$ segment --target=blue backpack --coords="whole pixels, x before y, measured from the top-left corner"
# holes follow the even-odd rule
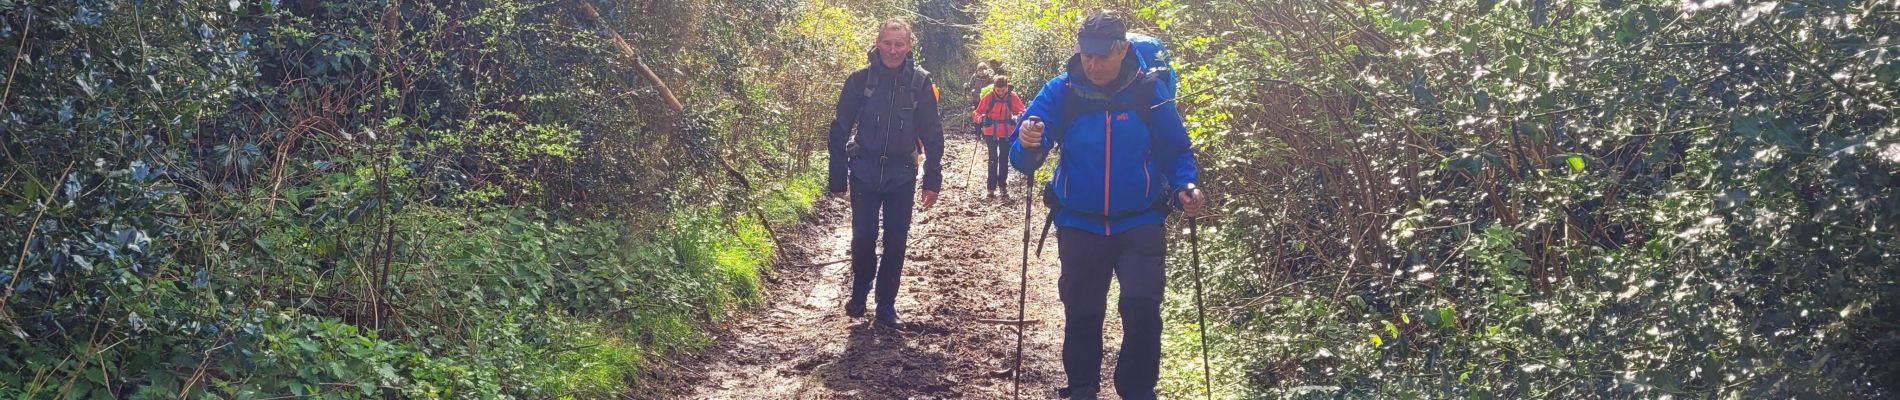
[[[1172,97],[1178,86],[1174,70],[1171,64],[1171,56],[1163,43],[1157,38],[1132,32],[1126,34],[1126,38],[1131,44],[1131,48],[1155,76],[1157,82],[1167,89],[1168,96]]]
[[[1145,121],[1150,121],[1149,112],[1155,107],[1165,102],[1174,100],[1178,83],[1175,72],[1169,59],[1170,55],[1164,44],[1158,38],[1135,33],[1127,33],[1126,38],[1131,44],[1131,49],[1145,68],[1137,72],[1136,81],[1132,86],[1132,90],[1136,90],[1138,95],[1124,103],[1107,104],[1103,107],[1084,107],[1073,101],[1064,102],[1064,109],[1057,111],[1061,121],[1072,121],[1076,116],[1086,113],[1108,111],[1133,111]],[[1074,95],[1072,91],[1065,91],[1064,96]]]
[[[1169,60],[1170,55],[1164,44],[1157,38],[1135,33],[1128,33],[1126,37],[1131,44],[1131,49],[1145,68],[1138,72],[1132,87],[1138,94],[1128,101],[1107,104],[1103,107],[1084,107],[1073,101],[1064,102],[1065,106],[1057,112],[1061,121],[1072,121],[1076,116],[1086,113],[1108,111],[1133,111],[1145,121],[1149,121],[1149,112],[1161,103],[1174,100],[1178,83],[1172,66]],[[1072,90],[1063,92],[1064,96],[1073,95]]]

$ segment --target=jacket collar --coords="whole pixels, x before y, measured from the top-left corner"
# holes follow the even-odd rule
[[[879,56],[877,49],[873,46],[867,54],[868,68],[877,72],[888,72],[891,68],[886,67]],[[896,70],[901,71],[908,71],[914,69],[915,61],[912,55],[907,54],[904,60]]]
[[[1081,64],[1080,53],[1073,54],[1066,64],[1066,69],[1069,79],[1077,94],[1085,98],[1104,100],[1118,94],[1131,85],[1139,76],[1144,68],[1141,61],[1132,51],[1124,57],[1121,73],[1105,87],[1099,87],[1090,82]]]

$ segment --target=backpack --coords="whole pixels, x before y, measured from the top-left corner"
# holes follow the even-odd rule
[[[1168,52],[1159,39],[1129,32],[1128,38],[1131,43],[1131,50],[1148,69],[1138,72],[1127,90],[1136,90],[1134,98],[1121,102],[1111,100],[1103,104],[1084,106],[1075,98],[1080,96],[1072,86],[1061,93],[1065,100],[1059,114],[1060,121],[1073,121],[1084,113],[1111,111],[1128,111],[1136,113],[1143,123],[1150,123],[1152,110],[1167,101],[1172,101],[1177,87],[1173,69],[1167,60]],[[1037,253],[1040,254],[1056,215],[1062,207],[1051,183],[1042,188],[1042,202],[1048,210],[1037,246]],[[1165,213],[1177,206],[1169,189],[1163,189],[1163,196],[1150,208]],[[1049,129],[1061,136],[1053,138],[1057,147],[1066,147],[1064,143],[1067,127],[1050,125]],[[1161,98],[1156,91],[1161,88],[1166,88],[1165,98]],[[1103,215],[1104,220],[1123,216]],[[1150,146],[1157,136],[1150,134]]]
[[[917,109],[916,91],[930,91],[933,96],[940,96],[935,87],[923,87],[928,80],[929,72],[919,66],[913,65],[911,70],[902,74],[897,89],[897,99],[908,99],[910,105],[899,108],[906,111],[899,114],[896,129],[884,131],[887,135],[890,131],[902,131],[909,128],[910,119],[908,110]],[[867,67],[856,72],[866,81],[859,105],[860,109],[873,101],[873,95],[878,92],[880,80],[873,76],[872,67]],[[846,144],[847,157],[854,159],[863,155],[857,141],[861,128],[852,130]],[[921,164],[920,158],[923,152],[921,137],[910,153],[909,162]],[[878,156],[889,157],[890,141],[886,141],[884,147]],[[859,119],[858,124],[862,126],[867,122]],[[878,118],[885,117],[881,114]]]
[[[1109,111],[1131,111],[1141,117],[1144,122],[1151,121],[1149,113],[1161,104],[1156,100],[1171,101],[1177,88],[1178,83],[1165,46],[1158,38],[1135,33],[1128,33],[1126,37],[1131,44],[1130,51],[1148,68],[1138,72],[1134,82],[1130,84],[1130,90],[1138,90],[1135,98],[1125,103],[1112,103],[1105,107],[1083,107],[1075,101],[1065,101],[1063,108],[1059,113],[1060,121],[1072,121],[1078,116],[1085,113]],[[1156,88],[1166,88],[1163,97],[1158,99],[1155,92]],[[1063,92],[1062,96],[1076,96],[1075,89],[1071,88]]]
[[[1149,67],[1147,71],[1158,72],[1156,80],[1167,89],[1170,98],[1179,86],[1171,62],[1171,56],[1164,43],[1157,38],[1132,32],[1126,35],[1126,39],[1131,43],[1131,50]]]
[[[980,110],[983,121],[979,128],[979,133],[984,133],[980,130],[996,124],[1008,124],[1012,125],[1017,123],[1017,118],[1008,118],[1001,120],[997,120],[991,119],[991,115],[995,114],[999,106],[1006,109],[1012,105],[1008,97],[1014,94],[1013,90],[1009,91],[1001,91],[995,90],[993,85],[988,87],[986,95],[979,99],[979,106],[986,100],[989,106],[987,109]]]

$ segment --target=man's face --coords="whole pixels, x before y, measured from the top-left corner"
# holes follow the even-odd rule
[[[897,68],[902,65],[905,59],[911,51],[912,45],[909,33],[901,29],[882,29],[879,34],[876,45],[880,60],[887,68]]]
[[[1111,83],[1120,75],[1123,62],[1130,45],[1127,41],[1121,41],[1113,45],[1109,54],[1099,55],[1083,53],[1081,57],[1082,65],[1088,81],[1097,86],[1105,86]]]

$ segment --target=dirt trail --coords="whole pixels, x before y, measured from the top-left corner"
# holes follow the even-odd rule
[[[1023,186],[1020,174],[1012,174],[1012,199],[985,199],[981,170],[981,144],[971,133],[961,132],[947,139],[944,192],[935,209],[917,213],[897,308],[905,323],[899,330],[873,327],[869,317],[849,318],[841,312],[849,290],[849,266],[848,259],[849,213],[843,199],[821,199],[810,219],[778,235],[787,248],[769,279],[765,304],[716,332],[716,343],[658,373],[668,392],[635,397],[711,399],[1010,399],[1012,379],[1002,372],[1011,366],[1017,342],[1014,326],[982,320],[1015,320],[1022,244]],[[1041,257],[1031,257],[1028,282],[1027,319],[1041,323],[1029,325],[1025,335],[1023,398],[1054,398],[1053,389],[1064,382],[1060,365],[1061,307],[1055,288],[1058,275],[1053,237]],[[1119,318],[1111,311],[1107,323],[1110,352],[1103,371],[1112,371],[1114,345],[1119,342]],[[1034,229],[1039,233],[1043,210],[1038,204]]]

